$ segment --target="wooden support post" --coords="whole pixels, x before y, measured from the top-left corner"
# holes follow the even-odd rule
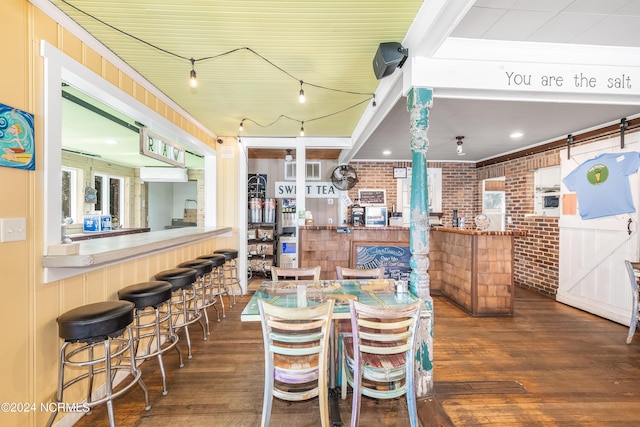
[[[407,107],[410,114],[410,126],[412,158],[412,178],[410,210],[410,250],[412,255],[410,262],[412,269],[410,276],[410,290],[425,301],[425,305],[417,331],[418,349],[416,356],[415,383],[417,398],[433,395],[434,391],[433,374],[433,328],[434,324],[433,309],[433,300],[430,295],[429,260],[429,225],[427,171],[427,159],[426,155],[429,143],[427,138],[429,110],[432,106],[433,90],[426,88],[413,88],[408,92]]]

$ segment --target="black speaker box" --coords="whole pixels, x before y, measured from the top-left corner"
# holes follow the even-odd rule
[[[393,73],[396,68],[401,68],[408,56],[408,49],[404,48],[400,43],[394,42],[379,43],[378,48],[373,60],[373,68],[375,76],[378,80]]]

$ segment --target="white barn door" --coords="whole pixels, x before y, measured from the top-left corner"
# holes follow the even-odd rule
[[[632,303],[631,292],[624,266],[624,259],[638,261],[638,212],[630,214],[626,214],[594,219],[582,220],[579,215],[566,215],[561,213],[559,221],[560,235],[560,254],[559,288],[556,297],[558,301],[625,325],[630,324]],[[640,151],[639,133],[625,135],[625,148],[621,151],[619,137],[609,139],[570,149],[571,159],[567,159],[567,150],[561,151],[561,178],[565,177],[574,169],[585,161],[604,153],[621,153],[627,151]],[[629,176],[634,203],[636,211],[640,210],[640,171]],[[569,190],[562,184],[562,195],[566,194]]]

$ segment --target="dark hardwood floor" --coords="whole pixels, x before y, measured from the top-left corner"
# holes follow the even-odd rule
[[[433,398],[419,401],[419,417],[424,426],[640,426],[640,332],[629,346],[625,344],[628,328],[600,318],[523,289],[517,289],[514,317],[473,318],[443,298],[435,296],[435,366],[436,392]],[[142,393],[137,386],[113,402],[118,426],[173,426],[259,426],[261,413],[263,378],[263,351],[259,322],[239,322],[240,314],[249,297],[238,298],[238,304],[227,311],[227,317],[220,322],[213,321],[210,339],[203,342],[201,331],[193,327],[193,357],[179,370],[175,351],[165,357],[169,394],[162,397],[159,370],[155,361],[145,362],[142,367],[144,380],[149,388],[151,409],[145,412]],[[405,400],[375,401],[364,397],[361,412],[361,426],[409,426]],[[299,427],[320,425],[317,400],[292,403],[274,399],[271,426]],[[75,426],[109,425],[106,410],[104,404],[80,420]],[[340,406],[343,425],[349,425],[350,395]]]

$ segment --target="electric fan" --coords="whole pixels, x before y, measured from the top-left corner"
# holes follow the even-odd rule
[[[354,168],[348,165],[340,165],[334,169],[331,175],[331,180],[333,185],[338,189],[344,191],[349,190],[354,187],[358,180],[356,172]]]

